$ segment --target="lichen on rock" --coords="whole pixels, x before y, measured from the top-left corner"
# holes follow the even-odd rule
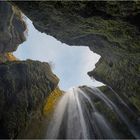
[[[62,97],[64,93],[62,93],[64,92],[60,90],[58,86],[49,96],[46,101],[44,105],[43,112],[44,116],[48,117],[46,118],[48,119],[52,117],[52,113],[53,113],[58,102],[60,98],[61,97]]]

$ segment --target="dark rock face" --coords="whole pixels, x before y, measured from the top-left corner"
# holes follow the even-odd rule
[[[3,0],[0,4],[0,19],[1,17],[0,24],[0,138],[11,138],[9,139],[18,138],[40,138],[39,134],[41,137],[43,132],[44,127],[43,108],[47,98],[52,91],[57,87],[59,79],[53,74],[50,67],[48,63],[40,63],[42,62],[27,60],[29,61],[15,61],[16,59],[10,52],[17,50],[18,45],[25,41],[26,24],[23,19],[22,14],[18,8]],[[7,62],[12,61],[14,62]]]
[[[118,59],[118,60],[111,63],[103,59],[100,59],[98,63],[96,64],[96,68],[92,71],[88,73],[89,75],[94,77],[96,79],[105,83],[113,88],[118,93],[124,94],[122,96],[127,99],[140,111],[140,97],[139,92],[140,94],[140,89],[139,85],[140,85],[139,69],[139,65],[140,59],[138,55],[136,53],[134,57],[134,55],[130,56],[123,56]]]
[[[57,86],[59,80],[58,79],[51,71],[50,67],[48,63],[42,63],[38,61],[34,61],[29,60],[25,61],[20,61],[10,62],[3,64],[0,65],[0,119],[0,138],[17,138],[19,134],[23,132],[32,122],[33,119],[35,124],[39,119],[41,119],[43,111],[43,106],[45,102],[46,99],[49,95]],[[21,138],[23,137],[18,137]]]
[[[38,30],[46,33],[53,36],[59,40],[70,45],[83,45],[89,46],[90,50],[97,53],[101,55],[101,59],[97,64],[94,71],[87,73],[92,77],[110,86],[122,94],[140,111],[140,86],[139,88],[140,80],[140,75],[139,77],[140,69],[139,60],[140,52],[140,34],[139,30],[140,6],[140,2],[138,1],[121,2],[113,1],[105,1],[101,2],[89,1],[80,2],[75,1],[71,2],[49,2],[14,2],[33,22],[33,23]]]
[[[45,32],[55,37],[61,41],[71,45],[87,45],[91,47],[97,46],[102,48],[107,46],[111,48],[113,47],[117,47],[124,50],[131,51],[135,51],[139,50],[139,41],[137,40],[139,37],[139,32],[136,27],[131,24],[126,20],[128,16],[133,16],[131,14],[138,15],[140,8],[139,6],[140,4],[135,2],[129,2],[127,5],[127,2],[96,2],[91,2],[33,2],[15,2],[32,21],[37,29],[42,32]],[[115,15],[115,9],[119,13]],[[101,54],[101,52],[98,52],[94,49],[97,53]],[[99,40],[102,42],[99,44]],[[128,7],[125,8],[126,4]]]
[[[16,50],[19,44],[20,44],[25,41],[25,37],[24,32],[26,30],[26,26],[23,20],[21,13],[18,9],[14,7],[9,3],[2,1],[0,3],[0,35],[0,53],[11,52]]]

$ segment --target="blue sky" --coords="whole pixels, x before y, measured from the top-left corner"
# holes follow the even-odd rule
[[[66,44],[60,42],[53,37],[37,31],[32,24],[32,23],[27,17],[26,19],[28,30],[27,41],[20,45],[17,50],[14,54],[16,57],[22,60],[30,59],[37,60],[44,62],[51,62],[53,65],[52,71],[60,78],[59,86],[61,89],[66,90],[72,87],[84,85],[85,85],[99,86],[103,84],[92,79],[87,75],[87,72],[91,70],[95,67],[95,63],[97,62],[100,57],[100,56],[90,51],[88,47],[84,46],[69,46]]]

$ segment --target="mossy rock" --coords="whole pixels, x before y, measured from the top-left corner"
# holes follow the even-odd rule
[[[25,61],[18,61],[8,62],[8,64],[4,64],[4,63],[0,65],[0,95],[1,99],[0,104],[0,120],[1,124],[0,131],[0,138],[16,138],[18,135],[20,133],[28,127],[32,120],[37,120],[41,118],[42,117],[43,107],[46,100],[46,99],[49,95],[57,86],[59,79],[52,72],[50,67],[48,63],[42,63],[38,61],[34,61],[29,60]]]

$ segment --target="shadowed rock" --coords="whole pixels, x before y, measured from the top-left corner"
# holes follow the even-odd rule
[[[25,37],[24,32],[26,30],[26,26],[24,21],[23,20],[21,12],[15,7],[14,7],[9,3],[2,1],[0,3],[0,53],[11,52],[15,51],[17,49],[18,45],[24,42],[25,41]]]
[[[0,138],[17,138],[19,135],[21,133],[28,128],[32,121],[35,123],[42,119],[43,107],[46,100],[46,99],[49,95],[57,86],[59,80],[58,79],[51,71],[50,67],[48,63],[42,63],[38,61],[34,61],[28,60],[26,61],[21,61],[9,62],[0,65],[0,119]],[[22,136],[23,137],[18,137],[20,138],[24,137]]]

